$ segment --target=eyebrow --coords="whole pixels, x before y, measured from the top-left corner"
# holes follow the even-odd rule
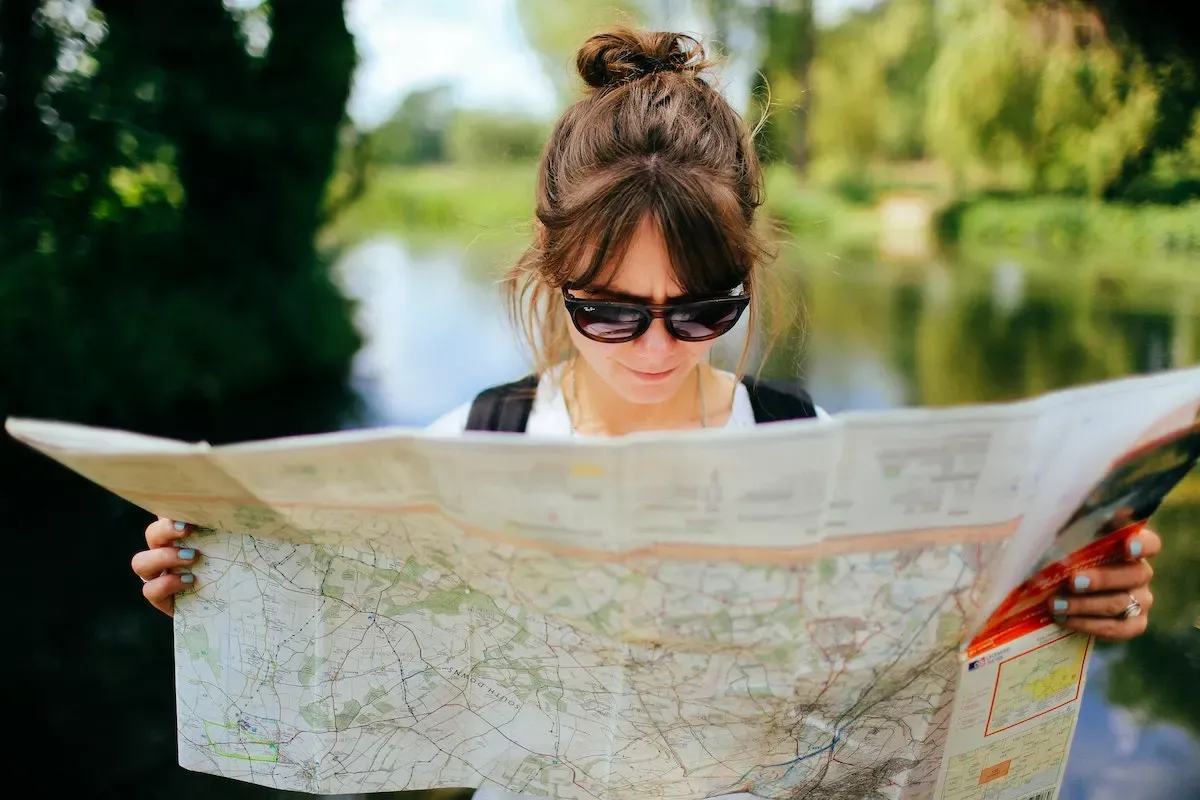
[[[606,300],[638,304],[655,305],[654,301],[651,299],[606,288],[591,289],[583,287],[575,289],[569,289],[572,293],[579,292],[585,292],[597,300]],[[681,302],[687,302],[721,298],[732,295],[736,288],[720,293],[696,295],[686,293],[667,297],[665,305],[669,305]]]
[[[626,293],[605,288],[592,290],[580,288],[578,291],[586,292],[597,299],[601,299],[634,303],[653,305],[654,301],[650,298]],[[689,297],[685,294],[673,296],[669,296],[665,299],[668,304]]]

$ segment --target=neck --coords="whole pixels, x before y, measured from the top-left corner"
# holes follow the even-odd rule
[[[581,359],[575,359],[564,375],[563,390],[575,429],[582,434],[615,436],[640,431],[699,428],[706,424],[714,427],[716,417],[722,425],[729,414],[730,401],[722,402],[712,395],[717,383],[711,367],[703,364],[692,371],[673,396],[662,402],[653,404],[633,403],[620,396]],[[701,403],[700,390],[704,390],[705,403]],[[704,417],[702,405],[707,407],[707,421]]]

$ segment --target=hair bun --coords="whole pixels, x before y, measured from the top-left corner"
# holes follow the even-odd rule
[[[709,66],[702,46],[696,38],[681,33],[640,31],[625,27],[616,27],[589,38],[579,50],[576,59],[577,70],[587,85],[594,89],[612,88],[658,72],[687,72],[698,73]]]

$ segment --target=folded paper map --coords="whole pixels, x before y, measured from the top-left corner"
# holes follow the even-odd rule
[[[9,419],[10,434],[149,512],[196,525],[196,589],[178,598],[174,623],[179,757],[182,767],[278,788],[324,794],[482,785],[558,798],[697,798],[744,791],[765,798],[1051,799],[1057,794],[1076,721],[1092,640],[1057,627],[1045,610],[1071,569],[1122,558],[1123,544],[1197,460],[1200,368],[1077,388],[1011,404],[844,414],[828,420],[600,440],[551,440],[483,433],[445,439],[412,429],[364,430],[213,447],[54,422]]]

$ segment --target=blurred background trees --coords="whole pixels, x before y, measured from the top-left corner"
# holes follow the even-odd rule
[[[342,378],[359,341],[345,304],[314,245],[356,58],[340,0],[277,3],[236,14],[215,1],[167,4],[142,0],[6,0],[0,7],[0,74],[4,77],[0,127],[0,373],[21,378],[0,383],[0,412],[119,420],[189,400],[219,403],[254,386]]]
[[[177,8],[142,0],[6,0],[0,8],[0,143],[0,371],[26,376],[0,387],[0,409],[115,419],[197,398],[215,403],[260,383],[319,381],[345,373],[359,342],[347,304],[328,276],[335,249],[365,219],[419,224],[513,227],[528,217],[532,167],[552,121],[544,114],[460,106],[450,86],[433,84],[409,92],[386,122],[358,131],[344,113],[357,58],[341,0],[294,2],[193,2]],[[727,85],[752,122],[763,121],[758,142],[772,175],[769,212],[802,238],[869,240],[878,234],[880,200],[899,192],[939,214],[933,230],[944,242],[1023,242],[1151,249],[1156,253],[1200,251],[1200,84],[1196,44],[1161,4],[1019,0],[884,0],[823,22],[815,0],[633,0],[567,3],[515,0],[516,19],[564,105],[579,88],[571,63],[576,46],[595,28],[613,20],[650,24],[683,7],[745,86]],[[1134,221],[1088,203],[1157,203]],[[463,174],[488,173],[486,196]],[[145,337],[150,322],[171,334]],[[1120,243],[1103,238],[1120,228]]]
[[[933,161],[948,172],[954,193],[989,190],[1082,195],[1112,199],[1170,199],[1177,202],[1195,195],[1200,166],[1194,155],[1200,140],[1197,69],[1184,50],[1161,43],[1150,55],[1118,25],[1109,25],[1094,8],[1078,3],[1004,2],[1000,0],[893,0],[857,13],[819,35],[808,82],[810,115],[800,106],[785,103],[776,125],[794,128],[793,137],[807,126],[811,149],[826,178],[860,177],[881,163]],[[780,34],[767,33],[763,74],[768,75],[788,44],[774,45]]]
[[[358,232],[380,225],[519,231],[529,212],[533,165],[552,121],[546,114],[462,106],[447,83],[416,87],[381,125],[359,131],[344,113],[357,61],[342,2],[197,2],[175,9],[144,0],[6,0],[0,8],[0,143],[0,371],[26,377],[0,386],[0,410],[115,420],[182,402],[220,403],[255,386],[343,378],[360,343],[349,306],[329,277],[332,259]],[[801,240],[828,240],[839,248],[871,247],[885,221],[882,201],[898,194],[936,218],[930,230],[944,244],[1035,244],[1077,250],[1093,247],[1156,255],[1200,252],[1200,86],[1195,45],[1160,5],[1023,0],[886,0],[824,20],[815,0],[697,0],[693,3],[514,0],[515,19],[551,79],[560,108],[579,91],[572,54],[587,34],[611,20],[651,24],[682,7],[741,84],[725,84],[752,123],[762,121],[757,144],[770,169],[769,212]],[[1153,203],[1131,216],[1114,204]],[[170,329],[169,335],[146,337],[150,324]]]
[[[757,144],[774,177],[768,211],[792,223],[792,233],[838,240],[842,221],[855,220],[855,208],[878,208],[881,199],[901,193],[937,215],[932,232],[944,244],[956,244],[964,233],[990,228],[996,212],[1011,219],[1004,236],[1021,241],[1090,243],[1099,249],[1131,249],[1105,235],[1118,226],[1088,204],[1152,204],[1140,218],[1138,241],[1155,241],[1154,253],[1200,250],[1200,185],[1200,58],[1165,4],[1148,4],[1137,14],[1126,3],[1023,0],[890,0],[856,5],[832,21],[823,21],[815,0],[698,0],[684,4],[650,0],[620,4],[519,0],[516,5],[523,32],[553,80],[560,107],[580,88],[571,62],[576,45],[605,18],[655,24],[683,5],[690,9],[691,29],[705,31],[708,49],[725,60],[722,84],[752,124],[761,123]],[[475,162],[493,165],[530,162],[548,131],[549,119],[513,111],[483,114],[455,108],[451,88],[434,86],[412,92],[390,120],[373,133],[377,190],[359,211],[377,219],[384,215],[370,202],[405,195],[413,203],[438,204],[412,170],[388,173],[386,166]],[[490,208],[462,211],[473,224],[507,225],[529,215],[521,172],[527,165],[510,171],[516,182],[509,190],[498,174]],[[1045,214],[1030,210],[1047,197],[1079,200],[1068,213],[1049,216],[1073,221],[1045,235]],[[398,156],[397,136],[415,137],[419,128],[407,156]],[[1188,207],[1194,214],[1167,214],[1166,206]]]

